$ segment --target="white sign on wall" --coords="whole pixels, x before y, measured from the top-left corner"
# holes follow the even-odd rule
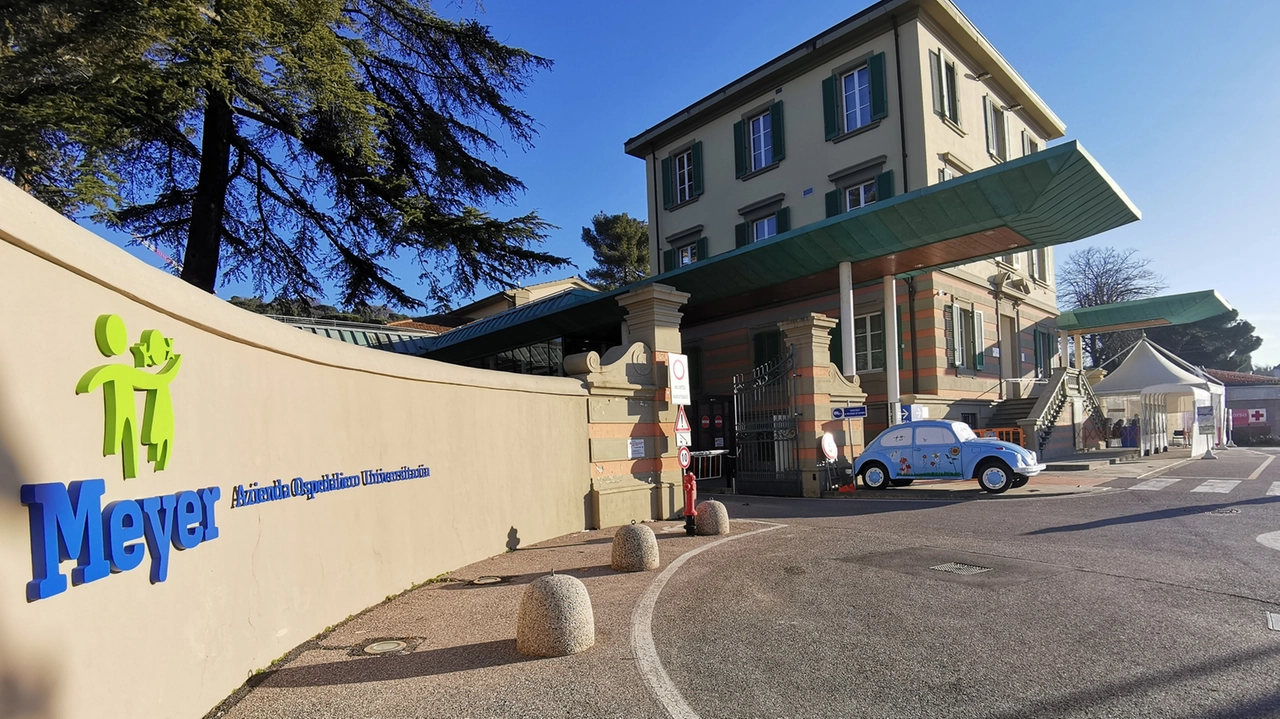
[[[645,440],[642,438],[638,438],[629,440],[629,459],[637,459],[644,458],[645,454]]]
[[[685,406],[691,404],[690,374],[687,355],[668,353],[669,378],[668,379],[671,392],[671,404]]]

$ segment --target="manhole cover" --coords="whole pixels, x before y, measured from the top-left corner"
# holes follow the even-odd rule
[[[945,564],[929,567],[933,570],[945,572],[960,575],[972,575],[990,571],[992,568],[955,562],[950,562]]]
[[[500,577],[496,576],[481,576],[469,582],[474,585],[488,585],[500,583],[504,580]]]
[[[404,650],[407,646],[405,642],[397,640],[386,640],[373,643],[364,648],[364,652],[371,654],[382,654]]]

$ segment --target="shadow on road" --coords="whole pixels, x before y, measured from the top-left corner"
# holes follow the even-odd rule
[[[1148,691],[1204,678],[1253,665],[1259,676],[1267,676],[1272,665],[1261,665],[1262,662],[1280,657],[1280,646],[1264,646],[1244,651],[1239,651],[1179,667],[1147,673],[1127,680],[1095,685],[1031,702],[1014,710],[991,715],[987,719],[1023,719],[1027,717],[1056,716],[1065,712],[1078,713],[1085,709],[1121,697],[1132,697]],[[1243,704],[1208,713],[1201,710],[1192,715],[1197,719],[1227,719],[1231,717],[1280,717],[1280,690],[1270,689],[1267,694]]]
[[[1184,517],[1192,514],[1209,512],[1219,509],[1249,505],[1280,503],[1280,497],[1271,496],[1233,502],[1214,504],[1205,504],[1162,509],[1081,523],[1043,528],[1025,533],[1021,536],[1032,536],[1066,532],[1085,531],[1102,527]]]
[[[851,517],[899,512],[926,511],[966,503],[966,500],[950,500],[895,498],[864,498],[843,499],[787,498],[744,495],[718,495],[713,497],[725,504],[731,519],[773,519]]]
[[[308,687],[353,684],[437,675],[524,662],[534,659],[520,654],[516,651],[514,638],[460,646],[413,652],[408,654],[362,658],[305,666],[296,666],[265,672],[252,678],[247,684],[252,687]]]

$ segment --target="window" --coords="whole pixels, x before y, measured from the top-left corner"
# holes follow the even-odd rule
[[[1038,152],[1040,148],[1038,143],[1028,131],[1024,130],[1022,132],[1022,152],[1023,156]]]
[[[771,330],[761,330],[756,332],[753,337],[753,364],[757,367],[770,363],[782,356],[782,339],[780,330],[773,329]]]
[[[904,428],[894,428],[886,431],[879,440],[881,446],[891,447],[906,446],[910,445],[912,441],[912,431],[910,427]]]
[[[977,413],[973,413],[961,412],[961,422],[971,427],[975,426],[978,421],[978,417]]]
[[[957,71],[955,61],[940,50],[930,52],[930,66],[933,83],[933,101],[935,113],[959,126],[960,119],[957,86]]]
[[[846,197],[846,211],[860,208],[873,203],[877,201],[876,181],[872,180],[864,183],[852,186],[846,189],[845,193]]]
[[[846,132],[854,130],[870,123],[872,114],[871,105],[870,73],[868,66],[864,65],[843,76],[842,81],[843,90],[844,128]]]
[[[987,148],[989,154],[994,158],[1002,161],[1008,159],[1008,139],[1007,114],[1000,104],[988,96],[984,96],[984,102]]]
[[[702,142],[697,141],[678,149],[661,161],[662,195],[664,209],[671,210],[683,204],[694,200],[703,194]]]
[[[997,259],[1007,265],[1017,268],[1021,267],[1021,253],[1011,253],[1009,254],[1000,255]]]
[[[973,315],[971,310],[957,308],[955,322],[955,328],[954,332],[956,349],[954,363],[956,367],[961,368],[968,367],[973,354],[972,350],[973,346],[972,337]]]
[[[1041,247],[1028,253],[1031,277],[1042,282],[1047,282],[1047,251]]]
[[[1035,370],[1037,378],[1047,378],[1052,372],[1055,357],[1058,353],[1057,340],[1053,333],[1036,328],[1032,330],[1035,352]]]
[[[944,165],[939,171],[939,182],[945,182],[954,179],[957,175],[950,165]]]
[[[777,218],[775,214],[770,216],[757,220],[752,223],[752,241],[757,242],[773,236],[777,233]]]
[[[952,445],[956,444],[955,434],[949,429],[945,427],[920,427],[915,429],[915,444],[920,445]]]
[[[698,260],[696,243],[679,248],[679,266],[685,266]]]
[[[856,368],[857,372],[883,370],[885,364],[884,321],[883,312],[855,317],[854,329],[856,350],[855,356]]]
[[[677,204],[688,201],[693,195],[692,150],[677,155],[674,159],[674,183],[675,203]]]
[[[753,171],[761,169],[773,163],[773,145],[770,112],[767,111],[753,118],[749,121],[751,169]]]

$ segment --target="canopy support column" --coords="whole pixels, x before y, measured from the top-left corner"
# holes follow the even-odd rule
[[[883,316],[885,356],[885,371],[887,382],[888,425],[892,426],[901,423],[901,401],[899,367],[899,353],[896,290],[896,278],[892,275],[883,277],[883,293],[884,303]]]
[[[853,291],[852,266],[850,262],[840,262],[839,267],[840,318],[841,345],[843,349],[841,373],[847,377],[853,377],[857,375],[856,364],[856,348],[855,313]]]

